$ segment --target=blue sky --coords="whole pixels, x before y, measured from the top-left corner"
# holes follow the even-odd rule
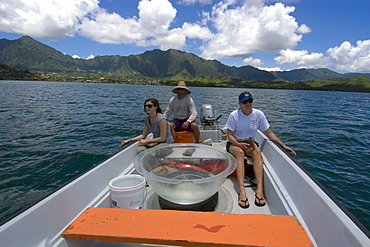
[[[65,54],[84,59],[89,59],[101,55],[120,55],[125,56],[142,53],[148,50],[159,49],[166,50],[170,48],[192,53],[207,59],[216,59],[227,65],[236,66],[250,65],[267,70],[287,70],[299,68],[328,68],[342,73],[349,72],[370,72],[370,0],[285,0],[281,1],[259,0],[174,0],[63,0],[2,0],[0,7],[0,37],[12,40],[27,35]]]

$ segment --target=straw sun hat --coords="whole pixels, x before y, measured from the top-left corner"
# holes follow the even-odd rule
[[[172,92],[176,94],[178,93],[178,89],[184,89],[188,92],[186,93],[189,94],[191,93],[190,89],[187,88],[185,82],[183,81],[179,81],[177,86],[174,88],[173,88]]]

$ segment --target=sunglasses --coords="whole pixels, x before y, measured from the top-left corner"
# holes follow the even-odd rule
[[[242,104],[253,103],[253,98],[248,98],[250,99],[247,99],[241,102]]]
[[[155,105],[149,104],[145,105],[144,104],[144,108],[151,108]]]

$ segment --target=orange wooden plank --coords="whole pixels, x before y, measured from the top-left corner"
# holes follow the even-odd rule
[[[78,217],[63,233],[63,237],[68,238],[93,240],[153,244],[191,246],[208,246],[212,245],[227,246],[282,246],[286,247],[291,246],[314,246],[301,225],[297,221],[294,217],[283,215],[254,215],[256,214],[243,215],[209,212],[180,211],[168,210],[121,209],[113,208],[89,208]]]

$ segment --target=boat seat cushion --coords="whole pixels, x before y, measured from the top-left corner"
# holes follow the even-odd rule
[[[109,208],[89,208],[76,218],[66,230],[62,234],[63,238],[94,240],[105,241],[167,245],[192,246],[300,246],[313,246],[312,242],[301,225],[297,221],[295,217],[286,215],[267,215],[245,214],[241,215],[212,212],[179,211],[171,210],[131,209]]]

